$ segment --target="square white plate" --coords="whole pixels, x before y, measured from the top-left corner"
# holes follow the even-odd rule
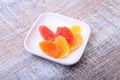
[[[52,61],[56,62],[60,64],[67,65],[72,65],[78,62],[80,59],[83,53],[83,51],[84,51],[89,38],[90,34],[91,31],[89,26],[85,23],[81,21],[68,17],[54,13],[47,12],[49,13],[45,13],[41,14],[33,25],[29,32],[24,41],[24,45],[25,49],[35,55],[39,56],[43,58],[45,58]],[[82,46],[77,49],[71,53],[67,57],[63,58],[57,59],[50,57],[43,53],[39,47],[38,43],[41,41],[43,41],[43,39],[39,32],[39,26],[41,25],[45,25],[50,29],[55,32],[57,28],[57,27],[61,27],[64,26],[69,27],[73,25],[77,25],[81,26],[82,32],[83,42]]]

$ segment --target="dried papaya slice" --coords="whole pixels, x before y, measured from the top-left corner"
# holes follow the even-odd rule
[[[82,30],[80,26],[78,25],[74,25],[70,27],[70,31],[75,34],[81,34]]]
[[[61,47],[60,47],[54,43],[55,42],[48,40],[44,40],[46,41],[41,41],[39,44],[40,47],[43,52],[49,56],[53,57],[54,58],[58,57],[58,56],[61,51]]]
[[[64,27],[58,27],[55,35],[57,36],[55,37],[60,36],[61,36],[65,38],[70,45],[73,41],[74,37],[70,30],[68,29],[70,28]]]
[[[83,41],[83,38],[81,34],[82,30],[80,27],[81,26],[76,25],[72,25],[74,26],[70,27],[70,31],[71,31],[74,37],[73,41],[70,45],[70,51],[73,51],[82,45]]]
[[[61,47],[61,51],[58,56],[59,57],[64,57],[68,55],[70,50],[69,44],[64,37],[60,36],[56,37],[56,38],[54,42],[55,44]]]
[[[42,25],[39,27],[39,31],[42,37],[46,40],[54,40],[55,36],[55,35],[47,26],[43,25]]]
[[[81,35],[79,34],[73,34],[74,36],[73,42],[70,44],[70,50],[71,52],[78,48],[82,45],[83,41],[83,39]]]

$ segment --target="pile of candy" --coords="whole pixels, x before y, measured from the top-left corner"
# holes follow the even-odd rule
[[[61,58],[65,57],[70,54],[70,53],[78,48],[82,45],[83,41],[82,34],[81,36],[82,31],[80,27],[81,26],[75,25],[69,28],[65,27],[58,27],[55,33],[46,26],[45,25],[41,25],[39,28],[40,35],[44,38],[44,41],[39,42],[40,49],[47,55],[52,57],[55,58]]]

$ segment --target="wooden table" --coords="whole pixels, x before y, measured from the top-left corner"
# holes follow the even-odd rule
[[[120,80],[120,0],[39,0],[30,0],[32,1],[26,0],[0,0],[0,80]],[[32,25],[39,15],[44,12],[53,12],[68,16],[79,20],[85,21],[90,26],[92,31],[91,34],[88,44],[85,50],[84,54],[81,59],[76,65],[70,66],[64,66],[47,60],[33,55],[25,50],[23,43],[25,37]]]

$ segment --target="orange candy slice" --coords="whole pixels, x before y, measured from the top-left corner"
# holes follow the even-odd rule
[[[83,39],[81,35],[79,34],[74,34],[74,39],[72,44],[70,44],[70,51],[73,51],[81,46],[83,42]]]
[[[61,47],[60,47],[54,43],[55,42],[48,40],[46,40],[41,42],[40,41],[39,45],[42,51],[49,56],[53,57],[54,58],[58,57],[58,55],[61,51]]]
[[[82,30],[80,26],[78,25],[72,25],[74,26],[70,27],[70,31],[74,34],[81,34],[82,32]]]
[[[81,36],[82,29],[79,27],[81,26],[75,25],[71,27],[70,26],[70,31],[71,31],[74,37],[72,44],[70,44],[70,51],[73,51],[82,45],[83,41],[82,34]]]
[[[70,50],[69,44],[65,38],[61,36],[60,36],[56,37],[56,38],[54,43],[62,48],[61,49],[61,50],[58,56],[59,57],[64,57],[68,55]]]

